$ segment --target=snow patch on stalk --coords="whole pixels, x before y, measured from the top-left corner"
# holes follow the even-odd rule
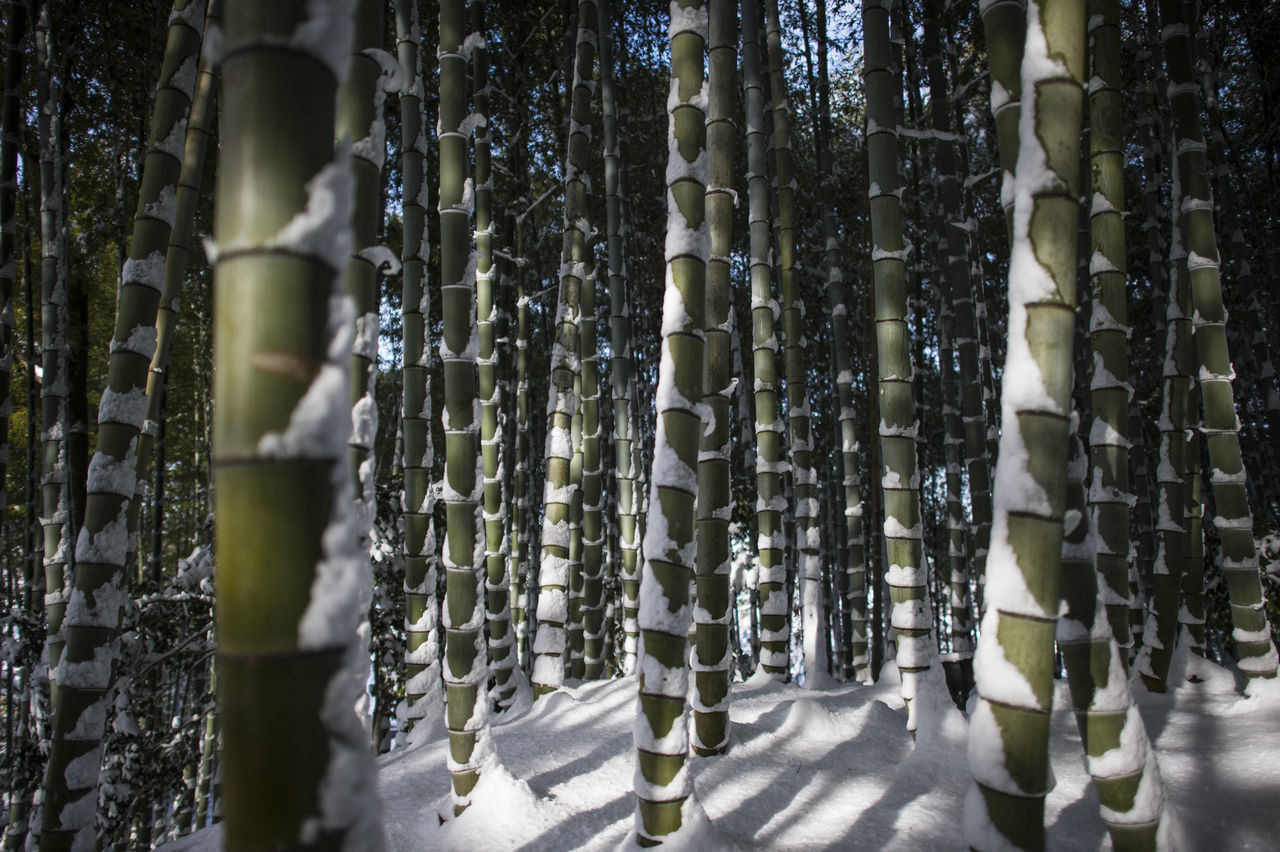
[[[336,271],[341,270],[351,253],[351,238],[349,222],[354,181],[349,164],[350,150],[349,145],[340,145],[335,151],[335,158],[306,183],[307,197],[305,209],[296,214],[273,236],[266,241],[264,248],[276,248],[319,259]]]

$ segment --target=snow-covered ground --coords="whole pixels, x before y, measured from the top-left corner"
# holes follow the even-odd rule
[[[675,848],[922,850],[965,848],[961,827],[962,803],[970,781],[959,714],[935,736],[914,747],[905,729],[906,716],[892,664],[876,686],[836,685],[811,691],[758,678],[735,686],[732,705],[733,739],[728,755],[693,759],[694,788],[708,824],[693,814],[692,836]],[[471,809],[441,826],[436,813],[449,799],[443,741],[437,740],[388,754],[380,762],[386,831],[390,850],[612,850],[625,843],[633,823],[632,778],[636,680],[632,678],[567,687],[495,726],[495,743],[503,768],[488,773],[477,788]],[[1166,788],[1185,850],[1274,850],[1280,848],[1280,687],[1270,684],[1255,697],[1242,698],[1238,679],[1226,670],[1202,663],[1203,683],[1184,682],[1185,659],[1178,653],[1171,682],[1180,684],[1165,696],[1135,688],[1147,729],[1156,744]],[[1063,681],[1056,692],[1052,746],[1056,786],[1048,797],[1046,820],[1051,850],[1093,850],[1110,847],[1083,764],[1080,742]],[[165,847],[173,852],[211,852],[220,846],[216,827]]]

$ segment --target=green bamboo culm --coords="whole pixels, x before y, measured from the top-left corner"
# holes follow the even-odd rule
[[[991,84],[991,112],[996,124],[999,158],[1002,170],[1001,203],[1005,213],[1008,236],[1012,240],[1013,218],[1013,184],[1020,148],[1019,131],[1023,85],[1021,75],[1025,38],[1026,0],[980,0],[979,7],[986,45]]]
[[[950,640],[953,659],[972,662],[973,624],[969,577],[969,542],[964,515],[961,449],[964,445],[964,427],[960,410],[950,403],[958,397],[957,376],[953,343],[955,332],[955,319],[952,306],[943,294],[939,307],[938,341],[940,381],[943,401],[945,502],[946,506],[946,559],[951,619]]]
[[[75,575],[65,615],[67,645],[53,678],[59,683],[45,786],[40,848],[55,850],[93,842],[95,808],[82,805],[87,797],[96,797],[99,762],[106,718],[105,698],[111,679],[111,647],[120,624],[128,593],[125,565],[130,546],[127,524],[128,507],[136,486],[136,444],[145,417],[147,372],[155,349],[155,321],[163,285],[164,263],[175,211],[175,198],[205,16],[204,0],[177,0],[171,15],[134,222],[130,256],[123,269],[107,383],[100,406],[97,448],[90,466],[83,527],[77,536]]]
[[[478,390],[481,402],[481,449],[483,460],[483,508],[486,584],[486,620],[489,652],[494,678],[495,699],[500,707],[508,706],[513,698],[517,681],[513,680],[514,644],[511,631],[510,586],[507,569],[506,516],[502,458],[504,418],[498,372],[498,355],[495,328],[499,312],[494,280],[493,225],[493,191],[489,113],[489,63],[485,37],[483,0],[471,2],[473,114],[477,116],[474,129],[475,221],[478,357]]]
[[[1165,489],[1160,480],[1184,488],[1183,462],[1171,463],[1168,449],[1184,447],[1185,435],[1167,406],[1175,394],[1182,400],[1191,395],[1185,383],[1170,380],[1185,373],[1178,368],[1186,364],[1181,346],[1170,347],[1172,332],[1180,332],[1184,322],[1177,293],[1186,293],[1185,277],[1170,287],[1172,258],[1167,241],[1172,234],[1158,225],[1144,228],[1147,259],[1144,271],[1154,293],[1164,293],[1176,315],[1165,317],[1165,358],[1162,371],[1162,412],[1159,420],[1160,442],[1157,447],[1161,462],[1151,469],[1146,451],[1131,451],[1133,486],[1139,499],[1136,543],[1139,559],[1132,562],[1130,580],[1131,609],[1129,623],[1135,645],[1142,643],[1147,604],[1140,592],[1139,565],[1155,565],[1158,559],[1170,565],[1170,553],[1184,553],[1190,549],[1177,543],[1186,532],[1182,520],[1187,504]],[[1160,178],[1166,143],[1173,141],[1167,127],[1167,86],[1162,65],[1153,54],[1158,40],[1157,12],[1152,1],[1145,4],[1142,47],[1136,55],[1138,78],[1147,81],[1141,104],[1154,119],[1137,124],[1142,136],[1142,187],[1144,215],[1149,224],[1165,221],[1169,210],[1162,200],[1164,181]],[[1130,401],[1130,436],[1137,448],[1145,450],[1143,431],[1132,428],[1140,419],[1135,401]],[[1190,635],[1203,637],[1203,605],[1196,615],[1200,621]],[[1188,582],[1195,566],[1183,561],[1183,581]],[[1189,651],[1203,654],[1203,642],[1192,640]],[[1165,500],[1165,518],[1159,518],[1158,501]],[[1179,422],[1186,405],[1176,405]],[[1167,552],[1158,555],[1162,540]],[[1203,567],[1198,573],[1203,586]],[[1141,658],[1131,661],[1141,666]],[[1167,529],[1160,532],[1161,521]]]
[[[1019,149],[1019,131],[1022,89],[1021,70],[1025,38],[1026,0],[980,0],[979,7],[986,47],[991,85],[990,108],[997,132],[997,144],[1002,177],[1000,199],[1005,214],[1007,239],[1012,243],[1013,225],[1013,185]],[[984,589],[986,581],[984,564],[981,570],[975,570],[978,610],[985,613]],[[986,437],[989,448],[994,444],[991,427],[996,411],[994,387],[991,387],[990,403],[987,409],[988,433]],[[990,359],[982,359],[984,388],[984,396],[990,380]],[[975,305],[975,319],[985,319],[985,299]],[[979,341],[983,339],[987,323],[979,321]],[[975,282],[974,295],[978,296],[982,290],[981,282]],[[992,467],[997,454],[988,450],[988,457]],[[979,345],[979,357],[990,349]]]
[[[583,341],[581,335],[588,298],[586,292],[589,288],[585,280],[580,291],[579,354],[579,372],[574,381],[575,406],[570,422],[571,457],[570,466],[570,481],[573,493],[570,505],[568,558],[569,568],[569,583],[567,592],[568,608],[566,624],[567,632],[567,654],[563,660],[565,677],[581,680],[585,675],[583,606],[584,600],[583,555],[583,498],[582,487],[584,456],[583,439],[582,370],[581,354]]]
[[[581,413],[580,441],[582,462],[581,487],[577,499],[581,500],[580,535],[581,539],[580,562],[578,567],[579,605],[574,624],[576,634],[573,649],[575,675],[586,679],[598,679],[604,676],[604,544],[599,362],[597,341],[596,270],[594,261],[589,264],[581,292],[580,353],[580,381],[578,400]],[[589,31],[598,44],[599,8],[588,11],[592,16]],[[587,226],[588,244],[593,229],[588,216]],[[594,257],[594,248],[588,247],[588,257]],[[589,214],[589,206],[582,213]]]
[[[971,248],[964,207],[959,145],[953,130],[950,96],[943,64],[941,15],[943,4],[938,0],[930,0],[924,14],[924,51],[929,58],[928,67],[934,147],[946,233],[940,239],[940,250],[944,252],[946,301],[953,316],[953,353],[959,369],[959,412],[960,421],[964,462],[968,475],[973,520],[964,543],[971,564],[953,560],[951,573],[952,651],[964,658],[972,657],[972,611],[968,576],[984,577],[990,538],[991,514],[991,482],[981,365],[981,348],[974,293],[983,283],[971,277]]]
[[[1158,238],[1153,236],[1153,282],[1164,284],[1169,298],[1165,315],[1165,355],[1163,363],[1159,456],[1156,475],[1159,505],[1152,576],[1152,593],[1146,609],[1146,623],[1140,626],[1143,644],[1134,664],[1148,690],[1164,692],[1179,619],[1190,615],[1203,625],[1203,516],[1199,432],[1190,427],[1200,419],[1192,316],[1193,310],[1182,217],[1172,216],[1166,268],[1159,265]],[[1166,105],[1168,89],[1162,66],[1156,69],[1157,106]],[[1155,8],[1147,10],[1151,41],[1155,40]],[[1158,199],[1150,199],[1148,215],[1156,220]],[[1182,601],[1184,588],[1195,588],[1195,600]],[[1202,644],[1193,638],[1188,649],[1203,654]],[[1151,150],[1143,159],[1154,163],[1156,152]],[[1155,235],[1159,229],[1148,228]]]
[[[213,816],[214,821],[221,820],[221,809],[220,774],[215,785],[215,774],[217,769],[219,729],[218,714],[215,701],[204,708],[195,799],[195,821],[194,828],[198,829],[206,825],[206,815],[210,814],[210,802],[214,802],[217,808]],[[217,688],[217,669],[216,662],[211,662],[209,673],[209,688],[216,696]]]
[[[823,214],[825,289],[831,325],[830,341],[835,372],[837,415],[840,444],[840,470],[843,493],[843,510],[837,509],[837,517],[844,517],[843,530],[836,521],[837,536],[843,536],[844,580],[836,586],[843,590],[841,662],[842,679],[865,679],[868,665],[866,635],[866,563],[862,517],[864,509],[858,456],[857,421],[854,407],[853,380],[848,315],[844,278],[839,259],[841,249],[836,204],[825,204]],[[819,155],[823,197],[835,198],[831,143],[829,82],[828,75],[825,0],[817,0],[820,101],[818,123]]]
[[[484,568],[478,514],[483,487],[480,454],[476,371],[477,337],[471,213],[467,159],[468,135],[462,126],[466,113],[467,58],[463,47],[466,19],[464,0],[445,0],[439,6],[439,137],[440,165],[438,207],[441,233],[441,312],[444,326],[440,348],[444,386],[445,463],[444,486],[446,537],[442,555],[446,576],[444,677],[449,745],[447,763],[452,775],[453,813],[460,814],[469,806],[471,793],[492,750],[489,732],[488,670],[484,637]]]
[[[898,171],[897,128],[893,94],[896,83],[890,65],[893,48],[889,33],[889,11],[883,0],[864,0],[862,12],[865,37],[864,80],[868,95],[867,142],[869,173],[878,376],[879,440],[883,466],[881,484],[885,516],[884,539],[890,569],[887,575],[904,700],[908,703],[908,730],[917,730],[916,695],[931,676],[937,676],[937,660],[931,629],[923,555],[920,480],[916,451],[917,422],[915,416],[912,361],[908,325],[907,248],[904,238]]]
[[[1120,10],[1118,0],[1089,0],[1091,80],[1088,102],[1092,202],[1089,212],[1091,242],[1089,339],[1094,367],[1090,387],[1090,407],[1093,419],[1088,437],[1091,480],[1088,502],[1098,541],[1096,562],[1104,593],[1108,618],[1123,660],[1129,660],[1133,643],[1129,626],[1130,509],[1137,503],[1129,483],[1129,403],[1133,390],[1129,380],[1126,280],[1127,272],[1124,224],[1122,94]],[[1158,638],[1172,649],[1172,624]]]
[[[565,164],[564,238],[562,245],[560,279],[551,356],[551,381],[546,444],[546,474],[535,645],[532,682],[537,697],[555,690],[563,683],[567,620],[569,616],[570,534],[572,508],[579,491],[573,476],[574,443],[571,431],[581,378],[581,295],[585,287],[594,286],[594,262],[589,246],[589,226],[586,216],[590,201],[590,185],[586,172],[589,154],[592,83],[598,16],[594,0],[579,2],[568,142]]]
[[[1124,649],[1118,644],[1104,604],[1106,593],[1099,595],[1102,578],[1097,568],[1099,548],[1107,543],[1093,532],[1092,519],[1098,513],[1088,511],[1085,492],[1086,453],[1078,436],[1073,436],[1066,486],[1067,525],[1064,529],[1061,576],[1063,611],[1055,635],[1065,663],[1073,708],[1085,753],[1086,763],[1099,799],[1101,815],[1116,850],[1153,850],[1171,848],[1170,825],[1164,818],[1164,794],[1157,759],[1140,714],[1130,695]]]
[[[965,804],[965,837],[972,849],[1044,849],[1044,800],[1050,779],[1048,740],[1053,688],[1055,634],[1058,618],[1071,412],[1081,158],[1079,142],[1084,104],[1085,0],[1031,0],[1027,13],[1012,247],[1009,277],[1009,346],[1002,386],[1003,426],[997,468],[991,550],[987,566],[986,609],[974,662],[979,701],[970,718],[969,764],[975,778]]]
[[[400,260],[386,248],[375,244],[382,221],[381,179],[386,153],[383,106],[387,90],[398,90],[402,73],[397,61],[381,49],[385,28],[385,0],[355,0],[349,72],[338,89],[335,134],[338,147],[350,145],[353,183],[350,256],[342,272],[342,289],[354,306],[350,393],[352,427],[349,440],[354,512],[358,545],[367,554],[376,511],[373,446],[377,435],[378,412],[375,388],[378,372],[378,351],[380,292],[378,271],[399,272]],[[361,644],[368,649],[372,632],[368,617],[372,600],[372,575],[367,568],[355,583],[360,599],[361,620],[357,629]],[[363,697],[359,712],[367,717],[371,707]]]
[[[594,263],[581,291],[581,367],[580,386],[582,477],[580,491],[582,506],[581,520],[580,611],[575,627],[580,624],[582,662],[579,676],[588,679],[600,679],[604,674],[604,543],[599,370],[598,363],[596,291],[597,278]]]
[[[511,550],[512,614],[516,658],[523,673],[528,671],[529,634],[528,577],[530,550],[530,459],[531,443],[529,435],[529,383],[528,379],[529,311],[525,288],[523,248],[523,221],[512,213],[516,252],[514,277],[516,290],[515,389],[515,411],[517,423],[522,425],[516,430],[513,478],[513,508],[511,516]]]
[[[1243,337],[1247,342],[1243,355],[1246,363],[1251,360],[1249,380],[1259,409],[1265,409],[1253,426],[1253,445],[1250,463],[1255,472],[1251,489],[1260,505],[1259,512],[1280,519],[1280,490],[1274,472],[1280,459],[1280,396],[1277,392],[1275,365],[1270,351],[1270,335],[1262,329],[1268,314],[1257,294],[1267,292],[1258,283],[1248,262],[1249,250],[1240,217],[1240,204],[1230,177],[1234,173],[1229,162],[1217,67],[1213,57],[1214,47],[1201,28],[1199,34],[1193,33],[1198,66],[1205,70],[1202,80],[1209,134],[1208,157],[1213,166],[1214,188],[1222,216],[1222,225],[1228,244],[1229,287],[1242,294],[1245,302]],[[1184,609],[1179,620],[1190,635],[1203,646],[1203,625],[1194,620],[1204,616]],[[1261,433],[1261,420],[1265,417],[1269,442]],[[1192,599],[1184,598],[1189,610]],[[1274,309],[1274,300],[1266,299],[1270,306]]]
[[[216,527],[218,597],[216,631],[224,842],[228,848],[336,848],[352,844],[378,850],[383,846],[375,771],[367,737],[353,709],[364,690],[368,659],[357,637],[367,560],[352,513],[353,485],[349,467],[351,351],[355,322],[352,301],[341,293],[340,274],[350,257],[353,178],[346,149],[334,150],[336,92],[349,67],[353,11],[351,1],[271,3],[227,0],[224,32],[222,136],[215,216],[215,371],[214,474],[219,503]]]
[[[643,845],[656,845],[683,825],[685,804],[692,791],[688,770],[687,702],[689,657],[687,639],[691,618],[690,590],[695,575],[699,445],[706,425],[698,412],[703,396],[707,264],[710,252],[710,232],[706,215],[707,143],[704,71],[708,17],[702,0],[674,0],[670,5],[671,96],[669,100],[667,183],[666,276],[656,408],[657,421],[638,619],[642,638],[635,738],[639,765],[635,776],[637,840]]]
[[[618,533],[618,553],[623,632],[621,668],[627,675],[634,670],[638,644],[637,616],[639,596],[639,497],[636,480],[631,400],[634,394],[632,370],[631,325],[627,299],[627,272],[621,218],[621,170],[616,97],[611,39],[612,26],[609,0],[598,0],[600,75],[606,205],[606,240],[610,304],[609,311],[611,357],[610,374],[613,414],[613,444]]]
[[[771,227],[764,89],[761,56],[761,16],[759,4],[750,0],[742,4],[742,62],[747,152],[748,215],[755,417],[758,551],[759,555],[760,667],[779,681],[788,676],[789,646],[785,584],[782,479],[785,462],[783,455],[783,427],[780,416],[777,362],[778,341],[775,330],[779,308],[772,292]]]
[[[430,293],[426,278],[428,247],[426,236],[428,182],[424,179],[428,136],[423,117],[422,35],[417,1],[398,0],[395,7],[398,54],[406,78],[400,94],[401,144],[401,172],[403,180],[402,317],[404,363],[402,412],[404,488],[404,506],[406,719],[411,739],[425,734],[411,734],[413,727],[422,727],[428,737],[442,722],[444,709],[439,656],[439,613],[436,538],[434,523],[435,494],[432,485],[434,458],[430,383],[431,349],[427,333]]]
[[[780,20],[777,0],[766,0],[766,37],[770,75],[778,206],[777,239],[782,298],[783,346],[789,432],[789,449],[793,483],[795,522],[801,583],[802,617],[806,684],[813,685],[819,671],[825,670],[826,643],[821,614],[822,567],[819,552],[820,528],[818,522],[817,479],[813,461],[813,438],[805,359],[805,308],[799,292],[799,273],[795,244],[795,199],[798,188],[790,142],[790,109],[784,72]]]
[[[1247,492],[1247,476],[1242,459],[1226,331],[1227,318],[1222,293],[1209,172],[1200,117],[1200,94],[1184,5],[1176,0],[1159,0],[1163,47],[1168,80],[1176,146],[1172,194],[1187,252],[1187,264],[1194,316],[1194,335],[1204,419],[1201,431],[1207,446],[1216,515],[1214,522],[1221,536],[1222,570],[1226,577],[1240,668],[1248,678],[1277,676],[1277,653],[1266,614]]]
[[[147,410],[137,452],[138,482],[150,482],[152,461],[165,392],[173,332],[178,320],[178,307],[186,272],[213,116],[216,109],[216,94],[220,68],[216,57],[207,50],[201,56],[186,132],[185,151],[177,189],[174,223],[166,255],[163,288],[156,321],[156,350],[149,369],[147,387]],[[205,30],[221,26],[222,0],[208,0]],[[129,517],[131,534],[136,534],[141,510],[142,489],[136,489]],[[153,560],[148,566],[148,581],[158,586],[161,581],[161,565]]]
[[[736,130],[733,119],[737,108],[737,0],[709,0],[707,148],[710,156],[705,208],[710,237],[710,253],[706,273],[705,359],[702,397],[713,423],[701,436],[697,467],[698,485],[696,571],[695,647],[691,662],[694,675],[692,749],[699,755],[721,754],[729,747],[730,637],[731,600],[729,522],[731,507],[730,472],[730,396],[734,391],[729,317],[731,280],[730,257],[734,208],[733,171]]]
[[[583,508],[582,517],[581,611],[583,664],[581,677],[590,680],[603,678],[605,670],[604,532],[600,405],[598,351],[595,340],[597,326],[594,294],[595,278],[589,282],[590,297],[585,287],[583,292],[582,429],[583,464],[582,493]]]
[[[1174,217],[1168,255],[1168,305],[1165,316],[1165,354],[1163,365],[1159,457],[1157,480],[1159,508],[1151,597],[1142,631],[1144,642],[1134,665],[1148,690],[1161,693],[1167,689],[1167,677],[1177,635],[1183,584],[1194,581],[1203,587],[1203,510],[1200,504],[1199,439],[1190,426],[1199,419],[1199,402],[1196,398],[1196,359],[1193,335],[1192,306],[1186,244],[1182,231],[1183,219]]]

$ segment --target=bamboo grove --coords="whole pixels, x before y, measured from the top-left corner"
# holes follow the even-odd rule
[[[730,749],[734,685],[754,676],[802,683],[873,682],[892,659],[915,737],[949,699],[969,715],[972,781],[964,838],[973,849],[1043,849],[1053,680],[1066,677],[1101,815],[1116,849],[1157,849],[1168,840],[1158,763],[1129,690],[1166,691],[1176,644],[1255,678],[1276,678],[1280,591],[1280,397],[1273,357],[1280,337],[1280,222],[1272,60],[1280,48],[1280,11],[1258,0],[1208,7],[1171,0],[859,0],[601,0],[524,4],[498,0],[176,0],[167,16],[153,3],[10,0],[4,4],[3,136],[0,141],[0,342],[5,849],[146,848],[222,821],[227,848],[382,848],[375,756],[445,737],[453,793],[441,819],[464,813],[479,779],[500,760],[490,722],[577,681],[629,677],[636,683],[636,842],[657,846],[686,823],[698,759]]]

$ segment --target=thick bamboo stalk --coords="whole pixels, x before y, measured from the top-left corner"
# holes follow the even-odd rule
[[[704,77],[707,13],[701,0],[670,3],[671,93],[668,105],[666,280],[661,329],[661,351],[656,399],[657,425],[638,619],[642,638],[635,737],[638,759],[635,786],[637,801],[636,829],[639,842],[652,846],[682,826],[685,802],[692,791],[688,769],[687,705],[689,660],[687,637],[691,620],[690,590],[694,577],[696,545],[695,511],[700,489],[696,472],[700,440],[707,424],[698,412],[703,395],[706,270],[711,240],[705,212],[707,149]]]
[[[598,363],[596,293],[597,280],[594,267],[582,289],[581,348],[582,471],[582,514],[581,527],[582,545],[581,582],[582,678],[599,680],[604,674],[603,642],[604,638],[603,555],[604,536],[601,443],[600,382]]]
[[[580,380],[581,292],[594,283],[594,260],[589,249],[590,225],[587,216],[591,190],[586,172],[590,137],[590,110],[598,17],[594,0],[580,0],[578,11],[578,27],[575,45],[568,145],[565,163],[564,239],[562,244],[560,283],[551,356],[551,392],[553,399],[548,409],[543,523],[533,681],[536,696],[558,689],[564,678],[562,658],[566,647],[566,625],[569,619],[570,527],[573,501],[578,490],[572,476],[573,456],[572,421],[577,404],[576,384]]]
[[[484,640],[484,570],[479,511],[483,488],[483,468],[480,453],[476,367],[477,353],[475,256],[472,252],[472,202],[467,165],[468,134],[463,126],[466,109],[465,5],[462,0],[446,0],[439,5],[439,130],[440,164],[438,206],[441,235],[441,313],[444,325],[439,352],[443,370],[445,453],[444,489],[447,534],[441,556],[446,574],[444,678],[449,746],[447,764],[452,776],[453,812],[458,815],[468,807],[486,759],[492,754],[489,730],[488,668]]]
[[[477,293],[478,369],[478,390],[481,402],[481,447],[484,485],[483,510],[485,559],[486,619],[489,652],[494,679],[495,699],[503,708],[512,702],[517,681],[512,678],[515,661],[510,608],[510,583],[507,570],[506,511],[502,455],[505,419],[498,373],[498,355],[495,329],[499,314],[498,295],[494,288],[493,215],[493,189],[489,111],[489,63],[484,16],[484,0],[474,0],[471,4],[472,25],[471,50],[474,125],[476,284]]]
[[[1074,523],[1064,530],[1061,585],[1064,610],[1057,627],[1057,640],[1067,671],[1069,689],[1088,768],[1099,798],[1101,815],[1116,850],[1153,850],[1171,847],[1170,824],[1164,817],[1164,793],[1156,755],[1129,689],[1125,656],[1108,621],[1097,563],[1097,548],[1104,540],[1095,534],[1086,502],[1084,479],[1087,462],[1079,436],[1072,439],[1072,456],[1067,475],[1067,511]]]
[[[974,849],[1044,848],[1044,798],[1049,786],[1048,739],[1053,690],[1054,642],[1059,609],[1061,561],[1072,394],[1081,157],[1079,143],[1084,102],[1086,9],[1083,0],[1032,0],[1027,11],[1019,148],[1014,185],[1014,222],[1009,281],[1009,346],[1002,387],[1003,424],[996,478],[991,552],[987,568],[986,612],[974,661],[979,701],[970,718],[970,765],[976,783],[966,801],[965,838]]]
[[[711,244],[706,279],[705,350],[702,399],[713,422],[701,435],[697,469],[698,477],[695,632],[695,647],[691,663],[694,674],[692,747],[698,755],[722,754],[729,746],[730,639],[729,524],[731,509],[730,476],[730,398],[738,381],[732,377],[729,314],[731,279],[730,261],[734,200],[732,187],[736,129],[733,118],[737,110],[737,0],[709,0],[707,148],[710,156],[705,208]]]
[[[1136,501],[1129,483],[1128,408],[1133,389],[1129,381],[1126,246],[1124,229],[1123,144],[1120,50],[1120,12],[1118,0],[1090,0],[1091,82],[1089,94],[1089,128],[1092,202],[1089,211],[1091,258],[1089,263],[1090,305],[1089,336],[1093,367],[1090,388],[1091,421],[1088,446],[1091,474],[1088,501],[1098,542],[1096,560],[1108,616],[1122,659],[1128,661],[1133,643],[1129,627],[1130,512]],[[1172,646],[1172,635],[1160,638]]]
[[[380,807],[369,740],[353,709],[363,696],[369,659],[357,635],[369,555],[359,545],[359,522],[352,517],[353,484],[349,466],[351,353],[355,319],[339,281],[351,254],[352,176],[347,155],[334,149],[336,93],[349,65],[352,30],[351,3],[227,1],[225,15],[220,164],[216,206],[214,475],[217,494],[217,669],[225,846],[232,848],[382,848]]]
[[[778,259],[782,295],[783,353],[788,418],[790,467],[793,479],[795,531],[800,581],[806,681],[810,686],[825,663],[821,653],[825,647],[820,610],[821,602],[820,527],[818,523],[817,480],[813,462],[813,440],[806,370],[805,307],[800,297],[795,242],[796,220],[795,199],[798,188],[790,142],[790,108],[783,66],[780,19],[777,0],[766,0],[766,37],[769,67],[778,203],[777,233]]]
[[[958,142],[952,127],[949,92],[943,66],[941,40],[941,3],[933,0],[925,11],[924,29],[934,133],[934,147],[945,230],[939,246],[944,255],[946,296],[953,313],[953,342],[959,368],[959,411],[951,416],[960,416],[964,462],[968,473],[972,518],[967,545],[973,561],[957,573],[954,561],[951,579],[953,652],[963,659],[972,656],[972,645],[966,638],[972,628],[971,605],[968,592],[968,574],[983,578],[990,539],[991,515],[991,458],[988,453],[987,426],[982,382],[978,319],[973,291],[982,284],[971,277],[969,230],[963,203]],[[949,524],[955,512],[948,496]],[[951,545],[961,544],[951,535]]]
[[[426,275],[429,246],[426,227],[428,183],[425,179],[425,157],[429,141],[422,110],[424,96],[418,3],[407,0],[398,0],[396,7],[398,54],[406,78],[400,95],[402,146],[400,169],[403,178],[402,323],[403,344],[402,461],[404,472],[403,510],[404,514],[406,723],[410,732],[417,725],[430,732],[441,724],[444,710],[440,663],[439,614],[436,538],[434,523],[435,492],[431,484],[435,459],[431,430],[431,351],[427,327],[430,293]]]
[[[1033,0],[1028,6],[1021,88],[1020,146],[1014,186],[1014,225],[1009,275],[1009,348],[1001,397],[1004,424],[997,467],[991,554],[987,564],[987,609],[973,667],[980,701],[970,718],[969,764],[976,784],[965,803],[965,836],[972,848],[1044,848],[1044,795],[1048,790],[1048,730],[1053,691],[1053,640],[1059,612],[1061,560],[1071,408],[1080,173],[1080,126],[1084,109],[1085,13],[1083,0]]]
[[[529,608],[530,506],[530,454],[531,450],[528,371],[529,311],[524,281],[523,222],[522,217],[514,217],[515,249],[515,280],[517,312],[515,350],[516,354],[515,415],[519,426],[515,439],[515,461],[513,475],[513,491],[511,573],[513,587],[512,610],[517,659],[521,669],[527,673],[529,665],[529,626],[531,613]]]
[[[898,121],[894,105],[895,77],[891,70],[892,45],[889,36],[889,10],[881,0],[864,0],[863,9],[866,52],[864,78],[868,93],[867,142],[869,169],[879,411],[879,447],[882,455],[881,488],[884,510],[883,529],[887,560],[891,623],[895,631],[904,700],[908,702],[908,729],[914,731],[918,723],[916,695],[937,663],[927,593],[927,569],[923,555],[921,503],[916,441],[919,427],[914,404],[914,371],[911,359],[906,268],[907,247],[904,240],[897,152]]]
[[[747,151],[748,212],[756,449],[756,498],[759,608],[760,666],[776,679],[785,679],[788,669],[787,603],[784,588],[785,571],[783,563],[784,538],[782,528],[782,474],[785,469],[777,371],[778,342],[775,331],[780,306],[772,294],[771,223],[767,165],[764,81],[761,66],[761,27],[759,3],[749,2],[742,5],[742,59]]]

